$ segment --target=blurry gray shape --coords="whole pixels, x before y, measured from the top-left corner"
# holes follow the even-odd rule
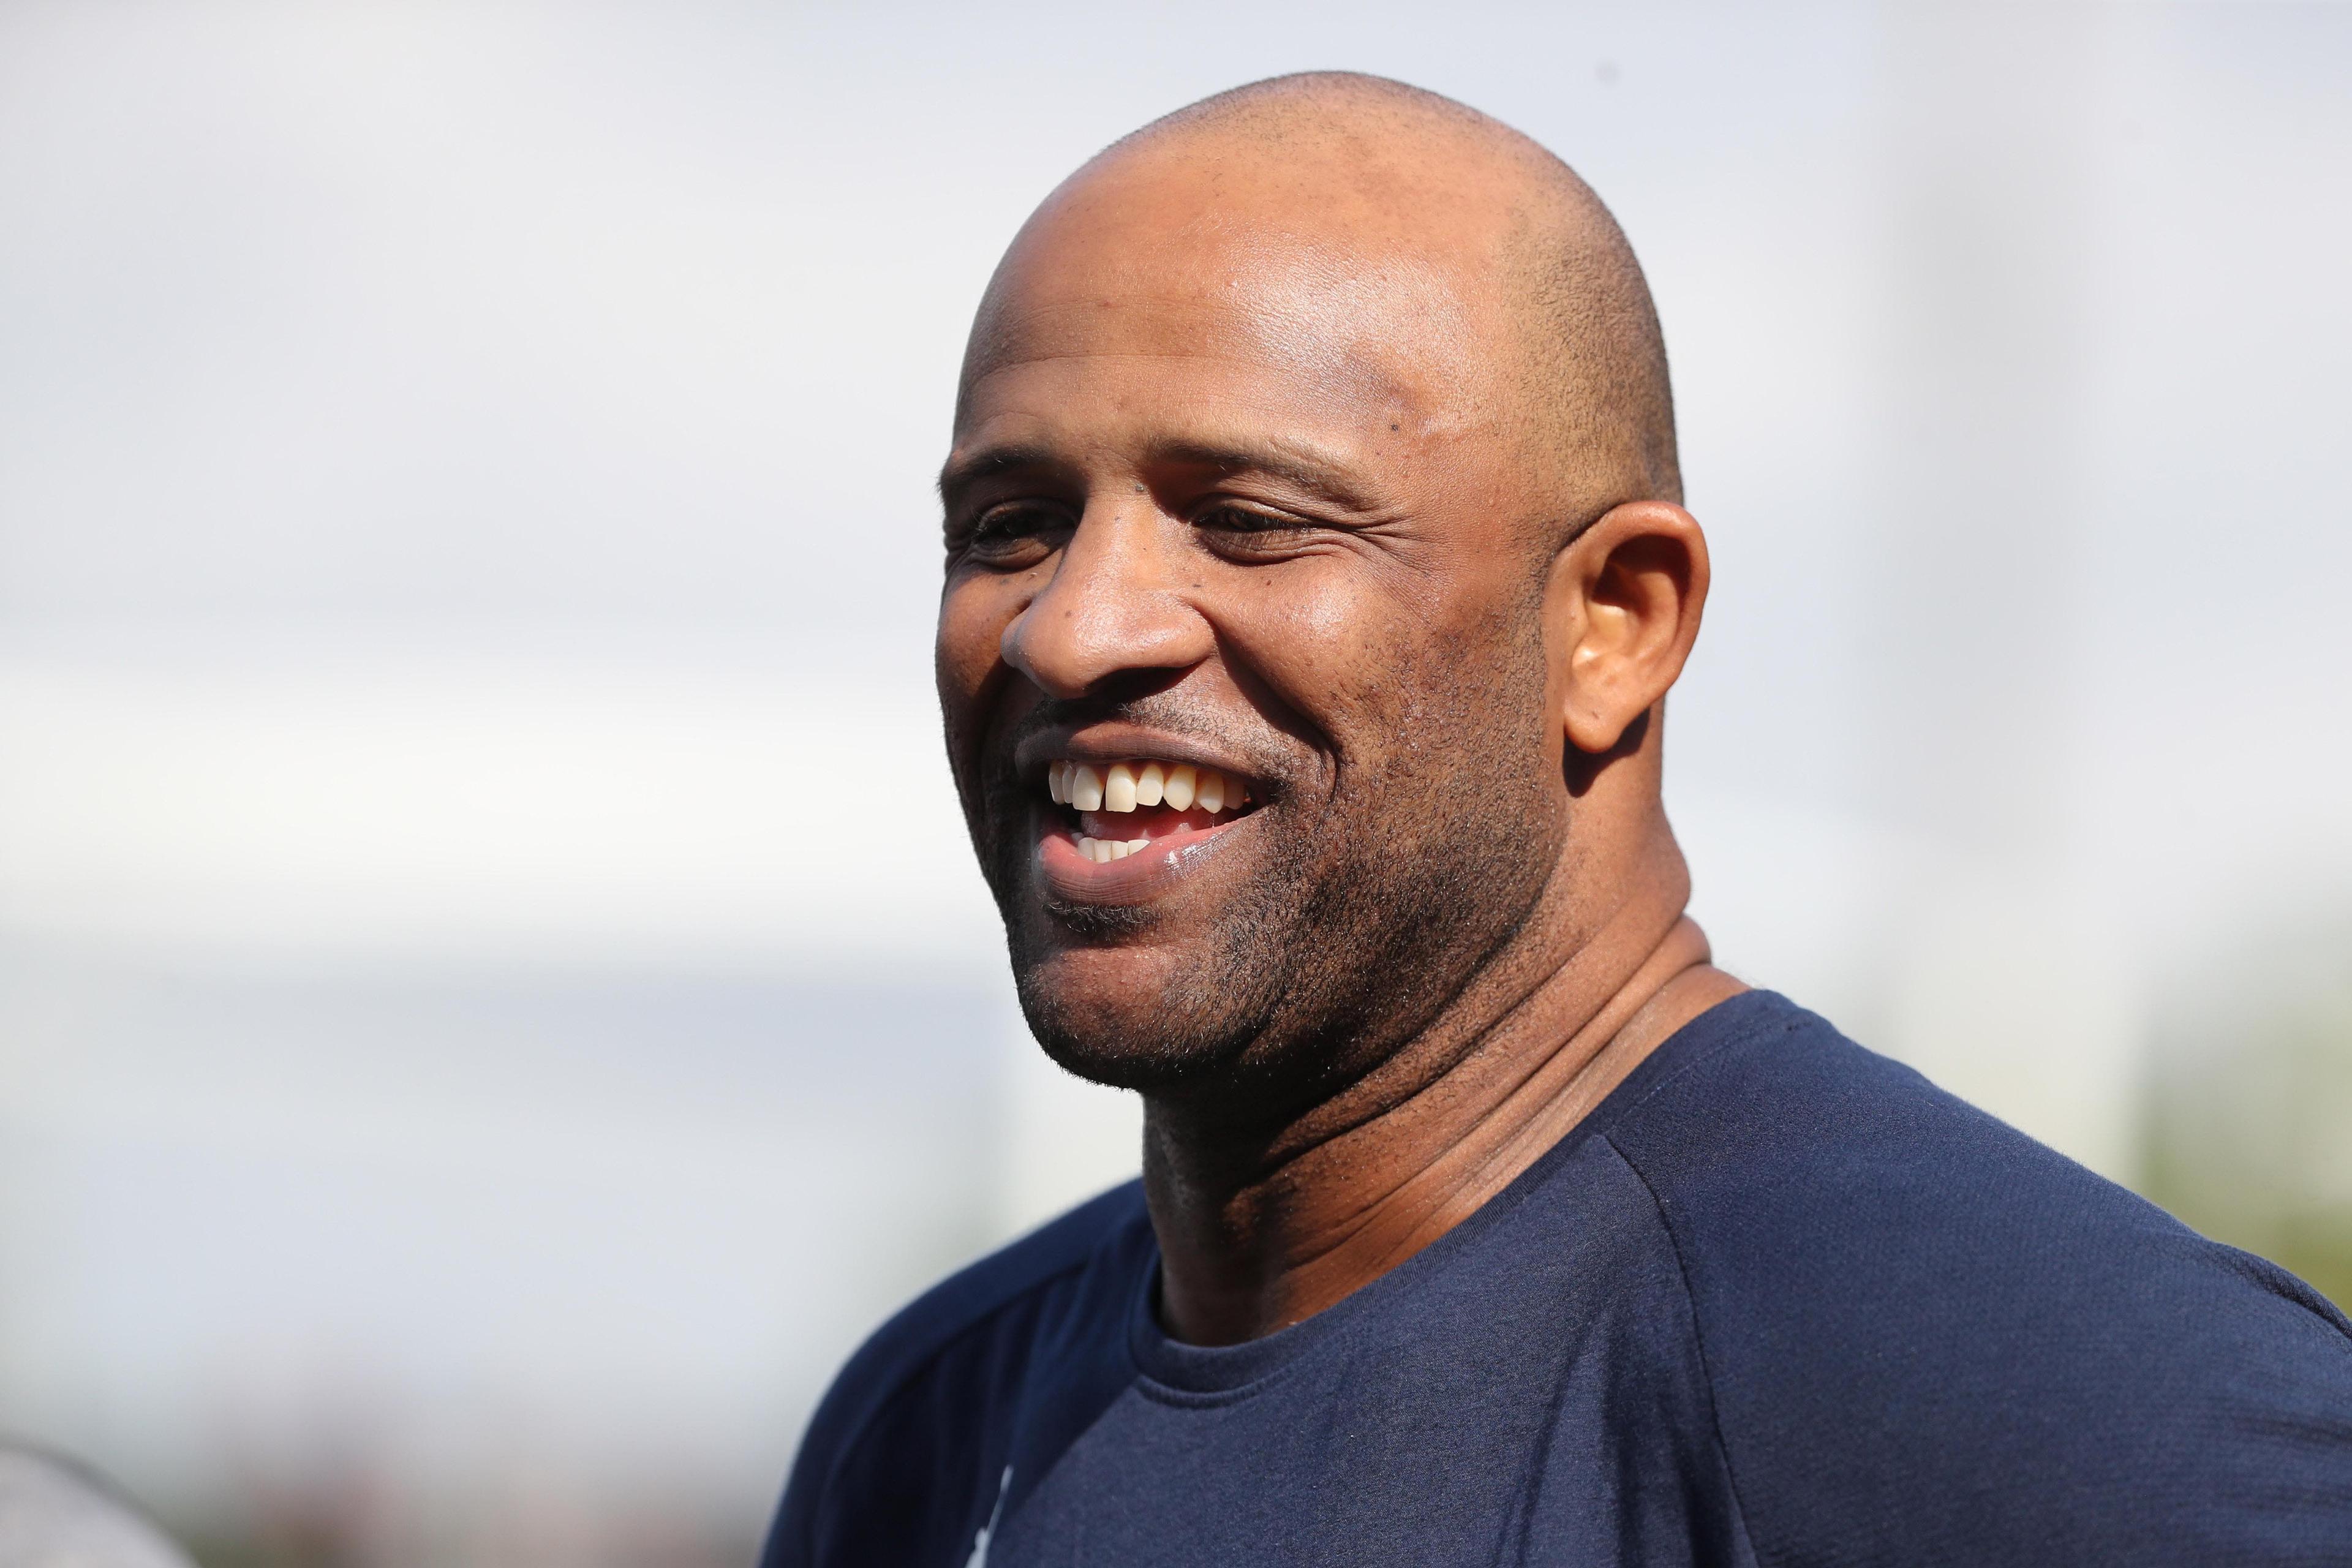
[[[1878,507],[1865,534],[1876,577],[1868,595],[1868,717],[1882,807],[1892,818],[1978,847],[2046,842],[2055,831],[2063,711],[2073,674],[2067,592],[2079,550],[2090,213],[2087,101],[2106,21],[2089,8],[1905,6],[1884,12],[1885,229],[1876,485]]]
[[[2085,681],[2082,624],[2092,500],[2087,473],[2098,180],[2091,135],[2116,23],[2091,8],[1985,8],[1934,5],[1886,8],[1883,19],[1885,234],[1874,476],[1879,503],[1865,530],[1864,723],[1874,816],[1933,847],[1894,888],[1875,941],[1884,996],[1864,1023],[1870,1043],[2104,1174],[2131,1180],[2137,1129],[2115,1083],[2131,1081],[2138,1042],[2130,977],[2068,858],[2069,790],[2083,742],[2075,713]]]
[[[194,1568],[191,1560],[152,1525],[88,1477],[54,1459],[21,1448],[0,1449],[0,1568]]]
[[[19,1428],[69,1448],[106,1451],[127,1482],[171,1512],[245,1529],[256,1484],[301,1503],[341,1481],[341,1455],[414,1500],[422,1519],[494,1519],[553,1486],[589,1531],[670,1518],[725,1538],[757,1533],[807,1412],[841,1361],[894,1308],[991,1244],[1003,1116],[998,1068],[1010,999],[921,965],[759,975],[534,971],[184,969],[0,942],[0,1405]]]
[[[2115,936],[2115,917],[2101,902],[2013,858],[1989,860],[1980,868],[1958,858],[1929,863],[1885,950],[1885,1013],[1874,1042],[1925,1072],[1939,1085],[2112,1180],[2130,1184],[2139,1177],[2137,1110],[2130,1087],[2137,1080],[2145,1034],[2134,966]]]

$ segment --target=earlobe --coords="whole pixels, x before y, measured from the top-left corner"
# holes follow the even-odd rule
[[[1552,632],[1553,685],[1569,749],[1596,758],[1639,743],[1649,729],[1643,721],[1678,678],[1696,637],[1708,584],[1708,560],[1703,531],[1687,511],[1669,502],[1644,500],[1612,508],[1564,549],[1555,565],[1547,617]]]

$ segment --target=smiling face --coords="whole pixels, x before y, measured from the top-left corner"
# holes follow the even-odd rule
[[[1572,854],[1557,689],[1543,636],[1550,487],[1532,483],[1507,310],[1480,280],[1503,271],[1509,234],[1444,177],[1400,198],[1410,172],[1304,170],[1296,163],[1148,146],[1101,159],[1034,217],[996,276],[974,329],[944,489],[948,555],[936,658],[951,761],[982,864],[1004,917],[1024,1010],[1055,1059],[1093,1079],[1167,1093],[1207,1082],[1312,1095],[1362,1073],[1426,1023],[1522,922]]]

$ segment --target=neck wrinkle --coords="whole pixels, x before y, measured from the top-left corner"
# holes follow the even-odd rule
[[[1161,1320],[1175,1335],[1198,1343],[1234,1343],[1286,1327],[1328,1307],[1412,1256],[1491,1199],[1549,1150],[1680,1024],[1740,986],[1709,967],[1706,942],[1675,900],[1671,913],[1629,905],[1484,1023],[1469,1028],[1465,1043],[1445,1047],[1444,1017],[1390,1060],[1411,1071],[1410,1058],[1435,1047],[1440,1059],[1392,1100],[1374,1106],[1267,1162],[1264,1154],[1330,1105],[1314,1107],[1260,1144],[1257,1158],[1200,1146],[1186,1149],[1181,1121],[1156,1114],[1147,1158],[1147,1191],[1163,1255]],[[1658,1005],[1696,976],[1700,981],[1687,1008]],[[1334,1100],[1366,1089],[1378,1071]]]

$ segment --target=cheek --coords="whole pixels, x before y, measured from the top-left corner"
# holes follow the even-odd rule
[[[951,581],[942,594],[934,647],[935,676],[950,763],[968,814],[979,806],[982,761],[991,729],[991,708],[1008,689],[999,639],[1024,599],[1002,578],[983,577]]]
[[[1464,745],[1465,729],[1485,731],[1507,722],[1521,658],[1507,643],[1509,618],[1498,606],[1472,605],[1463,598],[1407,594],[1373,573],[1357,569],[1307,574],[1253,596],[1240,595],[1224,628],[1250,670],[1329,742],[1342,768],[1424,772]]]
[[[1299,563],[1282,571],[1246,577],[1228,597],[1215,619],[1243,669],[1329,741],[1344,758],[1372,739],[1367,733],[1391,701],[1401,662],[1412,658],[1414,614],[1359,566]]]
[[[935,639],[935,671],[940,695],[953,717],[957,709],[976,700],[986,688],[1001,659],[1001,638],[1006,626],[1018,613],[1022,600],[1016,585],[1000,578],[967,577],[949,583],[942,595]]]

